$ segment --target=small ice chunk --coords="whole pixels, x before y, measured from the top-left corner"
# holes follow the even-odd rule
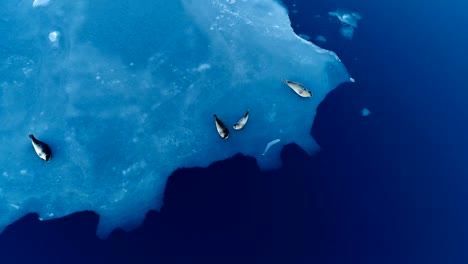
[[[45,6],[49,4],[50,0],[34,0],[32,6],[34,7]]]
[[[12,203],[9,205],[17,210],[20,208],[18,205]]]
[[[211,65],[206,63],[202,63],[204,64],[200,64],[195,70],[194,68],[194,71],[201,72],[205,71],[211,68]]]
[[[357,21],[362,18],[358,13],[354,12],[349,12],[345,10],[341,9],[338,9],[334,12],[329,12],[330,17],[331,16],[335,16],[343,23],[351,26],[355,28],[359,27],[358,26]]]
[[[315,38],[316,41],[320,41],[325,42],[328,40],[324,37],[325,36],[319,35]]]
[[[270,148],[274,145],[280,142],[280,139],[277,139],[273,140],[267,144],[265,149],[263,153],[261,154],[264,155],[265,155]]]
[[[351,26],[344,26],[340,28],[340,33],[346,38],[350,40],[353,38],[354,32],[354,28]]]
[[[50,33],[49,33],[48,37],[50,41],[55,46],[59,45],[58,44],[60,33],[58,31],[54,31]]]
[[[368,116],[372,113],[371,112],[369,109],[365,108],[364,108],[361,110],[362,116],[366,117],[364,116]]]
[[[349,78],[350,82],[354,83],[355,81],[355,79],[351,77],[350,76],[350,80]]]
[[[298,36],[306,40],[310,40],[312,38],[308,35],[304,34],[299,34]]]

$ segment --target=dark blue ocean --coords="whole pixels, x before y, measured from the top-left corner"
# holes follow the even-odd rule
[[[262,172],[253,158],[241,155],[217,162],[206,168],[179,169],[172,174],[166,186],[164,205],[160,212],[150,211],[141,227],[131,232],[116,229],[106,241],[95,236],[99,216],[92,212],[84,212],[49,221],[39,221],[36,214],[30,214],[6,228],[0,238],[0,263],[360,263],[379,264],[412,263],[468,263],[468,92],[466,83],[468,54],[468,20],[465,15],[468,4],[460,0],[444,2],[440,1],[302,0],[283,0],[289,10],[294,30],[299,34],[326,36],[327,42],[316,42],[323,48],[334,51],[343,62],[356,82],[343,84],[331,92],[318,108],[311,134],[323,149],[316,155],[309,156],[295,144],[284,146],[281,155],[284,165],[278,170]],[[351,41],[339,34],[340,23],[327,14],[338,8],[345,8],[358,12],[362,17]],[[365,107],[372,112],[364,118],[360,110]]]

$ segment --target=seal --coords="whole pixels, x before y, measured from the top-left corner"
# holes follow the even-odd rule
[[[286,84],[295,92],[300,96],[303,97],[312,97],[312,92],[307,89],[303,84],[296,82],[291,81],[284,79],[281,80]]]
[[[247,122],[249,117],[249,110],[247,110],[245,115],[235,124],[234,123],[233,127],[235,130],[239,130],[243,129]]]
[[[46,161],[50,161],[51,157],[52,159],[52,154],[49,146],[45,143],[35,138],[33,134],[30,134],[29,136],[31,140],[35,151],[40,158]]]
[[[214,114],[215,122],[218,133],[221,137],[222,138],[225,140],[229,137],[229,131],[225,124],[218,118],[216,114]]]

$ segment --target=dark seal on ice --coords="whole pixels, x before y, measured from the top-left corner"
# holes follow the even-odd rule
[[[35,138],[33,134],[30,134],[29,137],[30,137],[35,151],[40,158],[46,161],[50,161],[52,154],[49,146],[45,143]]]
[[[216,114],[212,115],[214,116],[216,126],[219,136],[225,140],[229,137],[229,131],[225,124],[218,118]]]

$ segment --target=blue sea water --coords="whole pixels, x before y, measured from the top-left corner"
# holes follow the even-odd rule
[[[142,227],[130,232],[115,230],[108,240],[98,240],[95,235],[98,217],[91,211],[54,220],[41,222],[32,214],[9,226],[0,237],[0,251],[6,263],[29,263],[33,261],[60,263],[273,263],[465,263],[468,259],[466,249],[468,242],[467,196],[468,120],[464,74],[468,57],[465,46],[468,36],[463,9],[467,7],[462,1],[453,3],[388,1],[305,1],[283,1],[289,10],[294,31],[313,37],[323,35],[327,40],[316,45],[335,51],[357,82],[343,84],[329,94],[319,106],[311,133],[322,149],[317,155],[310,157],[296,145],[287,145],[282,152],[283,168],[262,173],[252,158],[239,155],[206,168],[181,169],[173,173],[169,179],[161,212],[149,212]],[[340,23],[327,13],[338,8],[347,8],[363,15],[351,41],[339,34]],[[125,44],[127,40],[109,41],[102,35],[101,43],[124,54],[140,51]],[[361,115],[362,108],[367,108],[373,113],[365,118]],[[134,39],[136,45],[144,45],[145,39]],[[151,31],[150,20],[145,30]],[[149,54],[138,54],[143,59]]]

